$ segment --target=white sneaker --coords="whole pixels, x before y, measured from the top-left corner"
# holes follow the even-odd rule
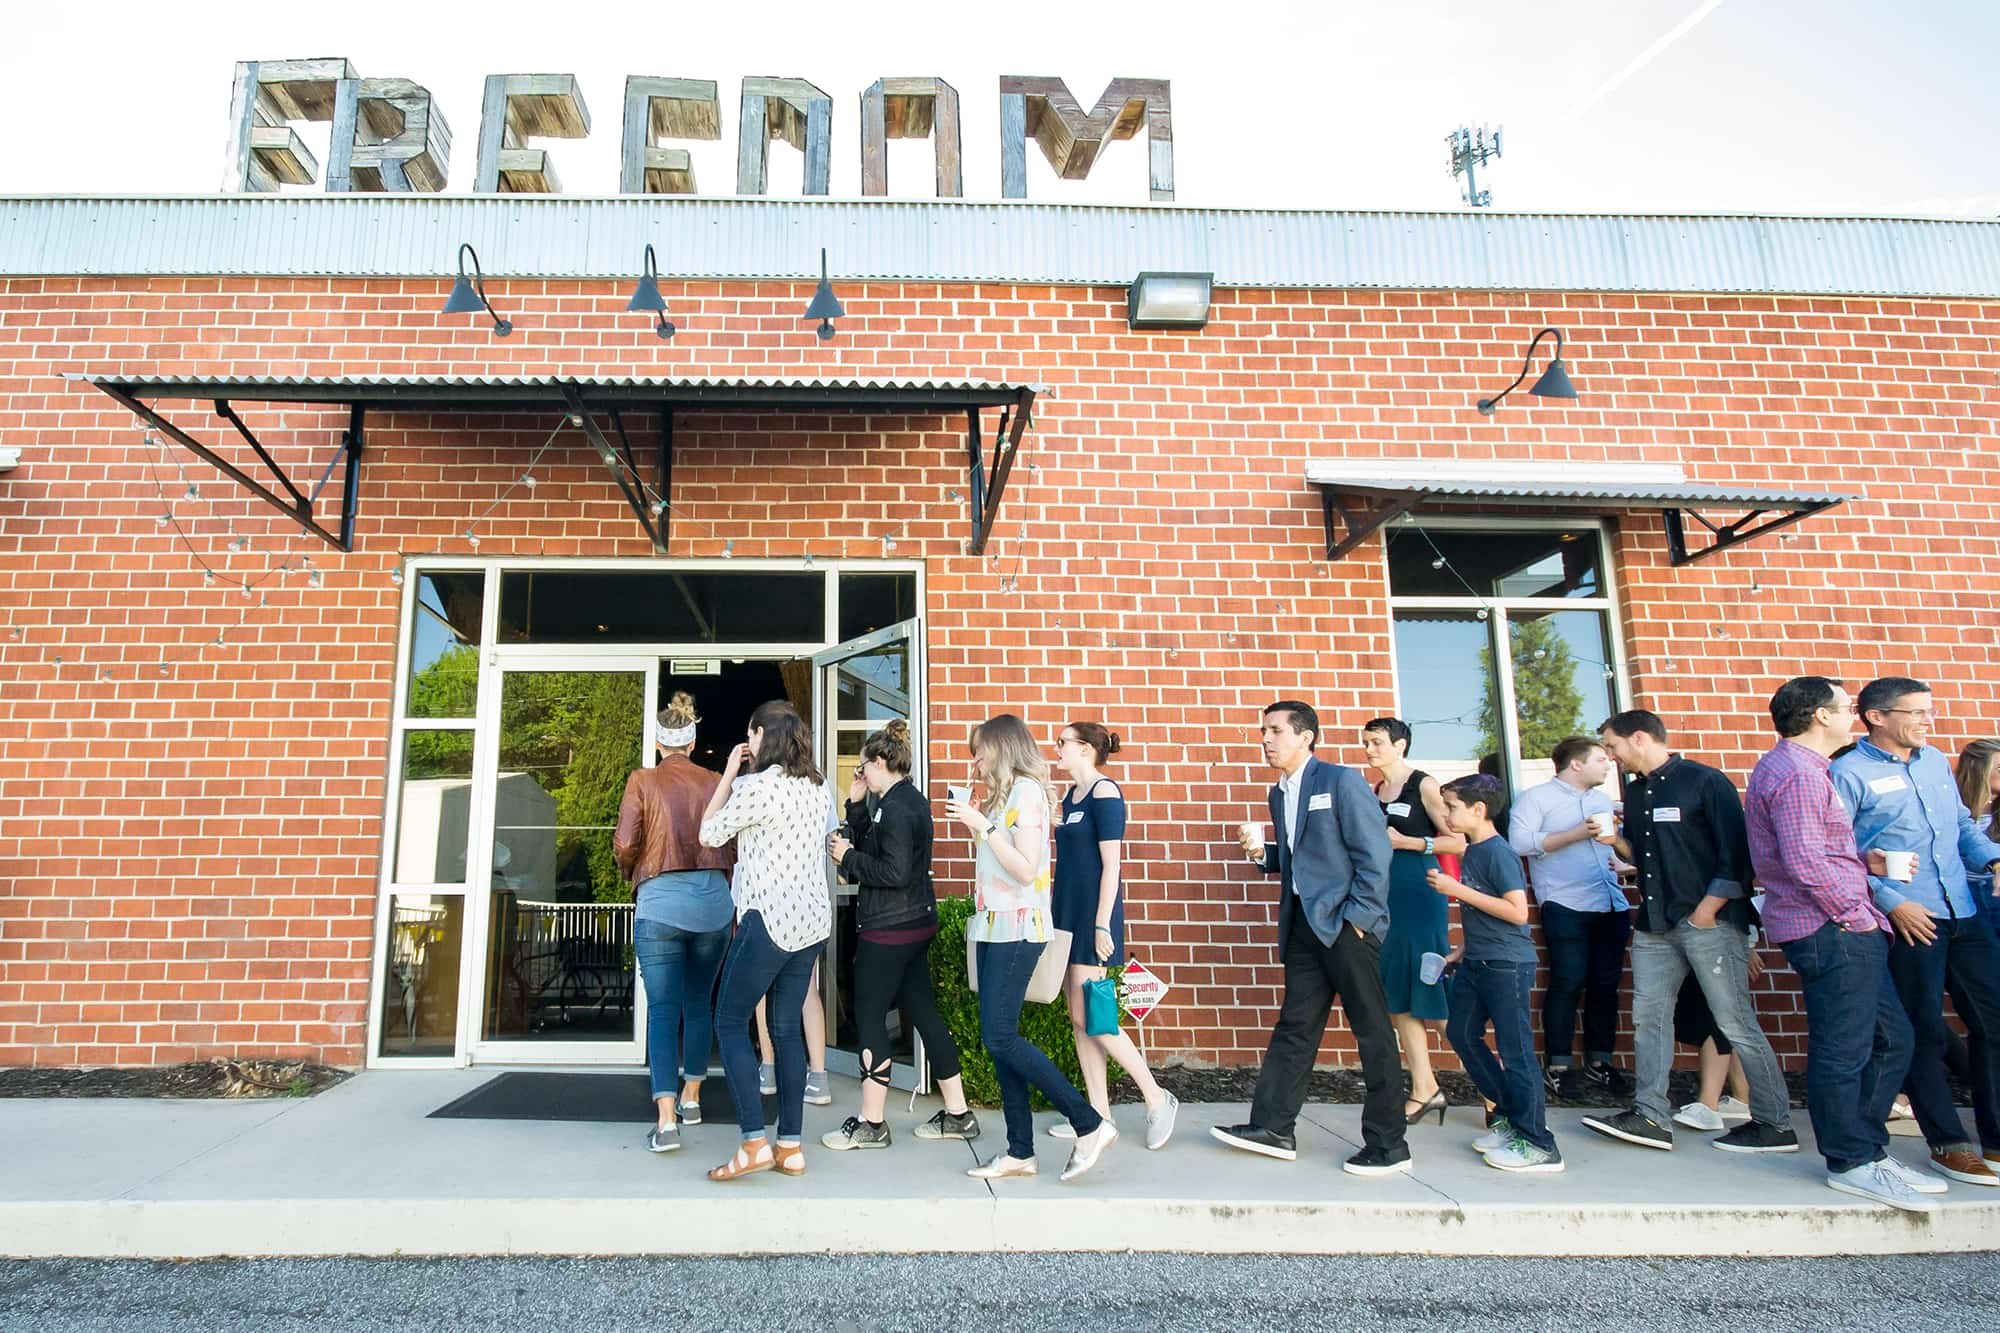
[[[1146,1147],[1150,1150],[1157,1150],[1165,1146],[1171,1138],[1175,1127],[1179,1105],[1178,1099],[1171,1092],[1163,1092],[1161,1105],[1155,1110],[1149,1110],[1146,1117]]]
[[[1491,1130],[1471,1142],[1472,1151],[1484,1154],[1500,1150],[1509,1146],[1515,1136],[1510,1123],[1502,1116],[1496,1120]]]
[[[1105,1117],[1095,1131],[1078,1137],[1059,1179],[1065,1182],[1078,1177],[1093,1167],[1104,1150],[1117,1140],[1119,1133],[1113,1121]]]
[[[1901,1175],[1892,1169],[1884,1168],[1879,1162],[1865,1164],[1846,1171],[1826,1175],[1826,1183],[1832,1189],[1871,1200],[1901,1210],[1916,1213],[1934,1212],[1938,1206],[1932,1198],[1919,1193],[1904,1183]]]
[[[1051,1137],[1068,1140],[1073,1140],[1077,1137],[1074,1128],[1066,1120],[1058,1119],[1048,1131]]]
[[[1738,1121],[1753,1118],[1750,1107],[1734,1097],[1725,1095],[1718,1100],[1717,1112],[1724,1121]]]
[[[1673,1116],[1674,1122],[1693,1130],[1704,1132],[1718,1132],[1724,1128],[1724,1117],[1717,1111],[1698,1101],[1681,1106]]]
[[[1941,1195],[1948,1192],[1949,1187],[1946,1181],[1933,1174],[1922,1173],[1906,1165],[1892,1156],[1886,1154],[1876,1164],[1889,1170],[1918,1192],[1929,1195]]]

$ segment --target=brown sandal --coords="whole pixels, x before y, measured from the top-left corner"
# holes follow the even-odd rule
[[[796,1144],[781,1144],[776,1146],[773,1167],[781,1173],[793,1177],[802,1176],[807,1168],[802,1145]]]
[[[760,1138],[746,1141],[727,1163],[711,1169],[706,1173],[711,1181],[725,1182],[744,1175],[773,1170],[774,1159],[767,1141]],[[752,1152],[752,1144],[758,1145],[761,1151]]]

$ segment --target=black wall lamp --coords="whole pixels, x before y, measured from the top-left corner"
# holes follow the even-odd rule
[[[1544,398],[1578,399],[1579,394],[1567,375],[1561,356],[1564,335],[1559,329],[1547,327],[1538,332],[1528,346],[1521,372],[1511,384],[1494,397],[1479,399],[1477,409],[1481,415],[1493,415],[1498,405],[1526,378],[1536,346],[1546,337],[1553,336],[1556,341],[1555,353],[1548,367],[1527,391],[1531,395]]]
[[[1212,302],[1213,274],[1194,272],[1141,272],[1128,288],[1128,328],[1135,329],[1203,328],[1208,321]]]
[[[846,312],[834,294],[828,275],[826,250],[822,247],[822,276],[815,295],[802,317],[809,320],[816,319],[820,321],[815,335],[822,341],[831,340],[835,335],[834,319],[844,317]]]
[[[444,313],[459,314],[485,312],[494,322],[494,337],[507,337],[513,332],[513,325],[494,311],[484,291],[483,278],[476,253],[470,243],[464,243],[459,247],[457,280],[443,308]],[[471,274],[466,273],[468,258],[471,265]]]
[[[663,340],[672,339],[677,327],[665,317],[666,304],[657,284],[657,271],[654,247],[647,243],[644,252],[643,273],[627,306],[627,311],[649,311],[655,314],[655,333]]]

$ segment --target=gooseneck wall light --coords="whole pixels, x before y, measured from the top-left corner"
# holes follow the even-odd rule
[[[464,243],[459,247],[457,280],[443,308],[444,313],[453,314],[486,313],[494,322],[494,337],[508,337],[513,331],[513,324],[496,313],[484,291],[483,278],[476,253],[470,243]],[[470,276],[467,271],[468,260],[471,268]]]
[[[627,306],[627,310],[652,312],[655,317],[655,333],[663,340],[671,339],[676,331],[676,326],[665,317],[666,304],[658,287],[655,251],[651,244],[646,244],[644,252],[643,273]]]
[[[1567,375],[1561,356],[1564,334],[1558,329],[1549,326],[1538,332],[1528,346],[1521,372],[1511,384],[1494,397],[1479,399],[1477,409],[1481,415],[1493,415],[1498,405],[1525,380],[1537,345],[1545,338],[1553,336],[1555,340],[1555,353],[1546,370],[1527,391],[1530,395],[1543,398],[1577,399],[1579,394]]]
[[[846,312],[833,292],[828,275],[826,250],[822,247],[822,277],[814,297],[801,318],[820,321],[815,335],[822,341],[832,340],[836,331],[832,321],[845,316]]]

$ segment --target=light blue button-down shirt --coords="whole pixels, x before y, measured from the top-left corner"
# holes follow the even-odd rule
[[[1916,901],[1935,917],[1965,918],[1979,911],[1968,882],[1968,869],[1981,872],[2000,857],[2000,846],[1980,831],[1960,799],[1949,764],[1935,746],[1916,749],[1908,760],[1898,759],[1864,739],[1832,764],[1831,774],[1837,793],[1852,817],[1860,851],[1908,851],[1917,853],[1915,877],[1907,883],[1870,875],[1870,886],[1877,907],[1886,914],[1906,900]]]
[[[1555,903],[1578,912],[1629,911],[1630,904],[1613,871],[1611,847],[1589,838],[1552,851],[1546,849],[1546,836],[1578,827],[1592,814],[1613,811],[1614,803],[1600,788],[1583,791],[1557,777],[1519,793],[1508,814],[1508,843],[1528,862],[1531,883],[1539,903]]]

